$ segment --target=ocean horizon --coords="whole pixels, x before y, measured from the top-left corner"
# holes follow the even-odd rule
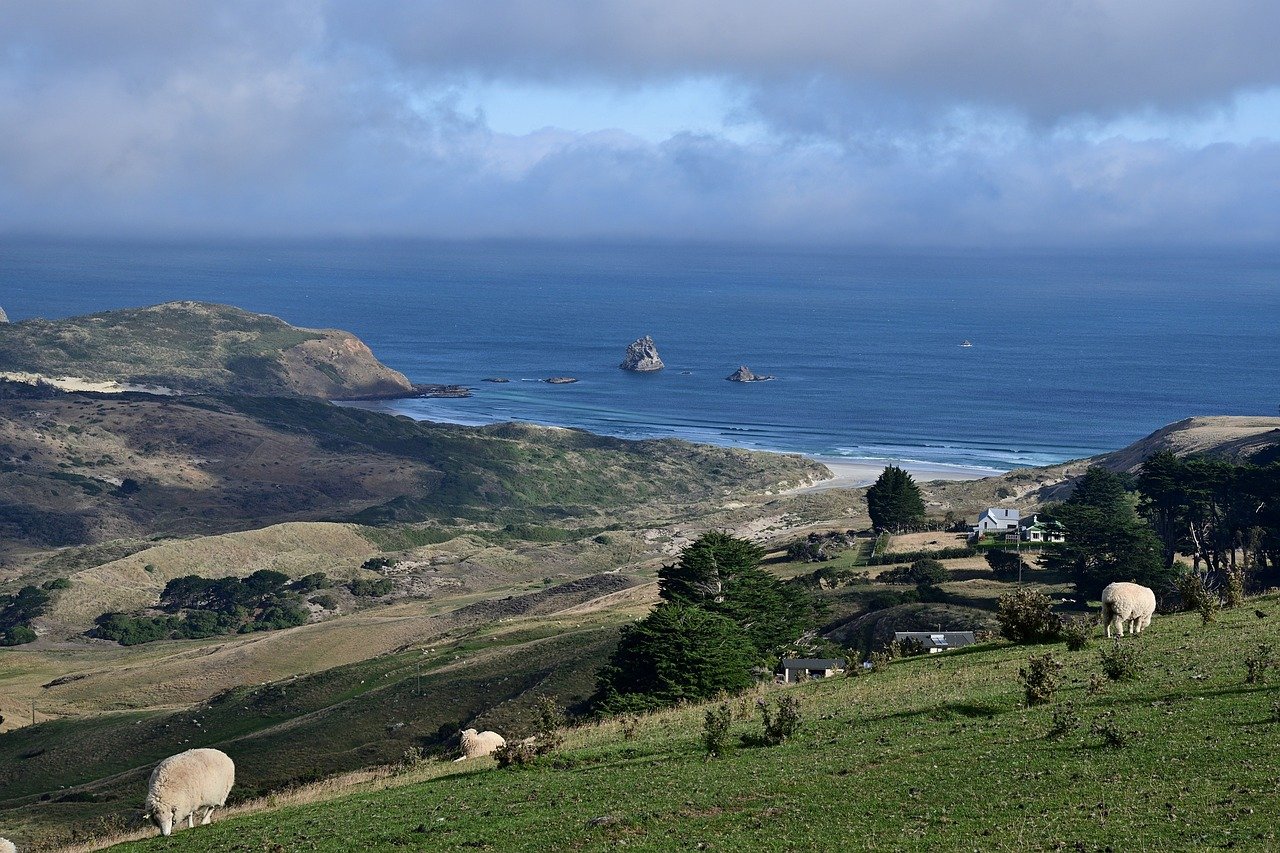
[[[14,322],[37,316],[52,318],[180,299],[224,302],[275,315],[299,326],[350,329],[383,361],[419,383],[463,384],[475,390],[471,398],[397,400],[373,405],[421,419],[467,424],[513,421],[580,428],[622,438],[673,438],[843,460],[951,465],[993,472],[1063,461],[1117,449],[1171,422],[1199,414],[1275,415],[1280,389],[1280,254],[1234,252],[869,252],[713,246],[481,243],[382,241],[196,243],[59,242],[7,239],[0,244],[0,304]],[[632,374],[617,368],[629,342],[651,334],[667,367],[656,374]],[[724,381],[739,364],[776,379],[761,384]],[[574,384],[548,385],[550,376],[573,376]]]

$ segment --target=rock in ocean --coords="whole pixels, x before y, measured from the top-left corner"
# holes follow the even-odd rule
[[[740,366],[735,372],[725,378],[726,380],[737,382],[752,382],[769,381],[775,378],[771,375],[758,375],[753,373],[750,369],[745,366]]]
[[[665,366],[657,351],[653,338],[647,335],[629,344],[623,362],[618,366],[622,369],[637,372],[649,372],[662,370]]]

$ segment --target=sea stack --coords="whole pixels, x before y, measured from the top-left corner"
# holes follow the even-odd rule
[[[726,381],[741,382],[753,382],[768,381],[774,378],[772,375],[760,375],[754,374],[747,366],[740,366],[735,372],[726,377]]]
[[[620,369],[636,372],[649,372],[662,370],[665,366],[658,353],[653,339],[647,335],[629,344],[623,362],[619,365]]]
[[[0,308],[0,324],[8,323],[9,321],[7,315],[1,306]]]

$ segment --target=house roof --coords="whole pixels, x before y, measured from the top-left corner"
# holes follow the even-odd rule
[[[781,663],[783,669],[837,669],[844,668],[845,664],[845,659],[790,659],[784,658]]]
[[[1017,508],[989,507],[981,512],[978,519],[979,524],[984,517],[999,522],[1017,522],[1020,518],[1020,512]]]
[[[973,631],[919,631],[917,632],[895,632],[893,640],[898,641],[909,639],[919,642],[926,648],[946,648],[964,646],[977,642]]]

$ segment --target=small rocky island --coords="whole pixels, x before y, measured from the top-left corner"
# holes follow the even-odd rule
[[[0,323],[8,323],[9,321],[6,313],[2,307],[0,307]]]
[[[651,336],[646,335],[630,344],[627,349],[623,362],[619,365],[620,369],[636,372],[650,372],[662,370],[665,366],[659,355],[654,342]]]
[[[773,380],[775,377],[771,375],[760,375],[754,374],[747,366],[741,366],[733,373],[725,378],[727,381],[740,382],[757,382]]]
[[[552,377],[543,380],[543,382],[551,384],[568,384],[575,383],[579,381],[577,378],[564,376],[558,376]]]
[[[510,382],[510,379],[502,377],[490,377],[482,379],[482,381],[490,383],[497,383],[501,384]]]

